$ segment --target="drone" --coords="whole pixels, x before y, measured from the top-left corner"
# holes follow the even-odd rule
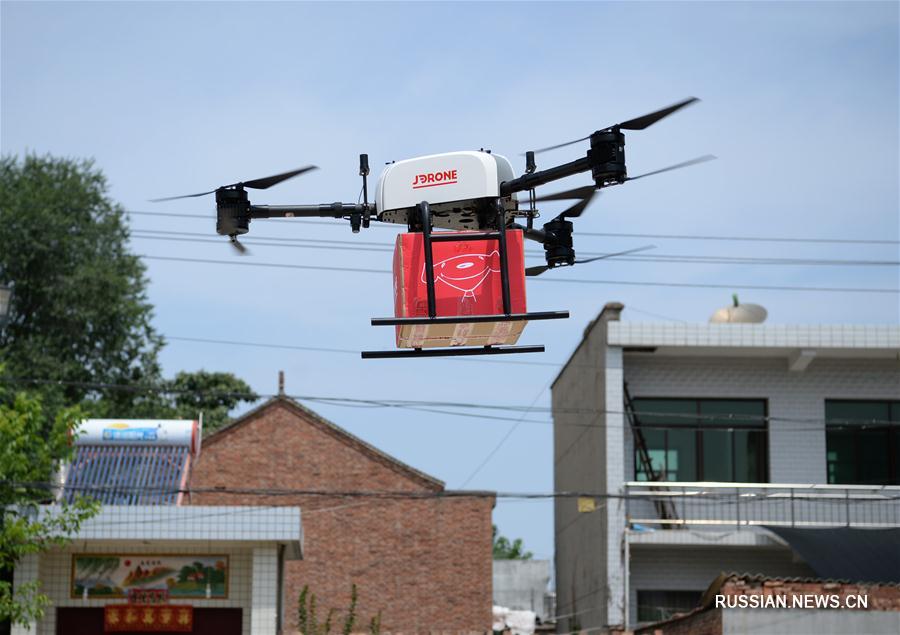
[[[369,203],[368,178],[370,171],[367,153],[359,155],[359,174],[362,178],[362,202],[291,205],[257,205],[250,202],[247,189],[263,190],[316,169],[311,165],[272,176],[228,184],[205,192],[152,200],[158,202],[216,194],[216,233],[227,237],[238,252],[247,253],[238,237],[248,233],[253,219],[320,217],[348,221],[354,234],[376,222],[406,225],[408,232],[398,236],[394,259],[395,317],[371,319],[372,326],[395,326],[397,337],[397,350],[361,352],[362,358],[422,357],[544,352],[544,346],[514,346],[527,321],[568,318],[568,311],[525,312],[524,280],[552,270],[654,248],[650,246],[579,260],[573,246],[573,221],[582,215],[601,189],[715,159],[710,154],[630,178],[626,172],[624,131],[640,131],[698,100],[693,96],[660,110],[598,130],[585,137],[525,153],[525,173],[517,177],[509,160],[488,150],[448,152],[387,163],[378,181],[373,203]],[[535,155],[586,141],[590,143],[584,157],[538,171]],[[592,184],[539,196],[536,189],[551,182],[590,171]],[[538,202],[573,201],[570,206],[537,229],[534,222],[539,217]],[[526,239],[542,244],[546,265],[525,267],[522,243]],[[527,205],[518,198],[527,192]]]

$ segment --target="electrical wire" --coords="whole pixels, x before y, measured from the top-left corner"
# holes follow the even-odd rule
[[[352,354],[358,357],[361,352],[357,350],[307,346],[239,341],[165,335],[164,340],[169,341],[180,341],[221,345],[255,347],[270,349],[298,350],[303,351],[348,354]],[[518,360],[503,360],[481,359],[462,357],[448,357],[444,358],[434,358],[434,361],[449,361],[473,363],[483,363],[511,365],[521,365],[562,368],[562,363]]]
[[[580,256],[597,257],[611,256],[614,260],[637,262],[653,262],[702,265],[721,264],[775,266],[837,266],[900,267],[900,260],[865,260],[831,259],[770,258],[746,256],[710,256],[671,254],[631,255],[616,255],[606,252],[578,251]],[[393,246],[388,243],[348,240],[325,240],[301,238],[265,236],[257,236],[249,240],[241,241],[248,246],[264,246],[335,250],[350,250],[358,252],[368,252],[389,253],[393,252]],[[160,230],[132,229],[131,234],[132,238],[141,239],[215,244],[223,245],[224,241],[207,233]],[[526,250],[524,255],[544,258],[544,252]]]
[[[64,491],[76,493],[122,493],[185,494],[189,495],[208,494],[271,497],[292,497],[403,500],[419,500],[465,498],[481,498],[523,500],[580,498],[648,500],[648,496],[641,494],[621,494],[580,491],[524,492],[511,492],[479,490],[386,490],[326,489],[226,487],[191,487],[111,485],[95,485],[73,486],[41,481],[14,481],[3,479],[0,483],[0,487],[21,488],[55,492]],[[721,497],[725,500],[734,494],[723,495],[717,492],[709,498]]]
[[[532,410],[537,402],[554,380],[552,377],[536,395],[522,415],[509,429],[506,433],[495,446],[460,485],[460,489],[464,487],[486,466],[523,422],[528,413]]]
[[[223,397],[253,400],[280,397],[286,397],[297,401],[339,406],[370,406],[386,408],[409,409],[425,408],[442,409],[441,414],[454,414],[459,410],[480,410],[516,412],[543,412],[558,415],[591,415],[596,418],[602,415],[634,415],[642,417],[662,417],[695,421],[709,420],[716,424],[716,430],[742,429],[766,430],[762,426],[767,423],[778,422],[801,423],[826,423],[837,426],[853,425],[855,429],[864,429],[868,426],[900,426],[900,422],[890,420],[804,417],[785,417],[766,415],[749,415],[745,413],[718,413],[709,415],[642,410],[631,411],[587,408],[544,407],[443,401],[382,399],[371,399],[308,395],[263,394],[166,388],[157,386],[118,384],[0,376],[0,383],[69,386],[99,390],[120,390],[124,392],[191,395],[197,397]],[[642,423],[641,428],[674,427],[685,430],[709,430],[709,426],[695,426],[669,423],[649,425]],[[592,423],[578,423],[526,420],[524,421],[566,427],[600,427]],[[821,426],[810,427],[809,431],[822,432]],[[732,426],[725,425],[725,421],[734,422]],[[802,429],[795,426],[790,429],[794,431]]]
[[[807,243],[818,244],[868,244],[895,245],[900,244],[900,240],[876,239],[862,238],[858,239],[846,238],[794,237],[730,236],[679,234],[622,233],[602,232],[578,232],[579,235],[605,237],[619,237],[657,239],[690,240],[726,241]],[[186,218],[193,218],[212,219],[216,218],[216,214],[202,214],[125,210],[126,214]],[[306,219],[265,219],[269,221],[277,221],[304,224],[313,224],[339,227],[332,221],[321,221]],[[371,226],[389,229],[402,229],[404,225],[389,226],[392,224],[375,224]]]
[[[603,501],[616,500],[633,500],[644,501],[671,500],[671,496],[665,495],[655,496],[642,493],[616,493],[573,490],[530,492],[474,490],[392,490],[318,489],[257,487],[236,487],[224,486],[206,487],[103,485],[72,486],[43,481],[16,481],[4,479],[0,481],[0,487],[23,488],[44,491],[59,492],[64,490],[68,492],[180,494],[209,494],[272,497],[344,498],[349,499],[416,500],[467,498],[479,498],[524,500],[590,498]],[[739,505],[747,501],[735,502],[733,492],[703,490],[690,495],[696,499],[703,498],[726,504]],[[757,498],[754,503],[770,501],[783,505],[783,492],[759,492],[747,492],[747,496]],[[876,500],[870,497],[843,499],[855,504],[867,504],[900,500],[900,495],[882,494]],[[883,489],[883,486],[872,486],[872,489]],[[677,486],[677,481],[664,482]],[[654,482],[647,482],[648,487]]]
[[[710,288],[734,290],[739,289],[752,290],[852,293],[900,294],[900,289],[878,288],[812,287],[801,286],[695,283],[608,280],[594,280],[534,277],[531,281],[562,284],[583,284],[629,286],[676,288]],[[256,267],[361,273],[392,274],[390,270],[372,269],[353,267],[337,267],[331,266],[237,261],[137,254],[141,258],[164,261]]]

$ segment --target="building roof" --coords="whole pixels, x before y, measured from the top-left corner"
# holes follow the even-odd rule
[[[419,483],[426,488],[433,491],[444,491],[444,482],[412,467],[371,445],[332,422],[287,396],[280,395],[270,399],[221,428],[203,440],[204,446],[220,442],[237,430],[252,423],[273,408],[282,407],[287,409],[305,422],[311,424],[370,458],[403,475]]]
[[[72,538],[77,541],[180,541],[201,541],[205,543],[220,541],[235,542],[278,542],[288,546],[290,557],[300,558],[303,539],[300,507],[212,506],[134,506],[102,506],[98,513],[83,522]],[[51,516],[61,511],[59,506],[49,506],[41,512]]]
[[[691,349],[700,349],[700,354],[715,350],[727,349],[729,354],[738,354],[742,351],[763,355],[770,353],[783,355],[784,349],[800,349],[812,351],[821,356],[896,359],[900,353],[900,325],[841,325],[713,324],[649,323],[610,321],[608,327],[608,343],[613,346],[632,347],[653,347],[677,350],[682,354]]]
[[[796,528],[775,526],[764,527],[787,542],[794,551],[822,578],[828,578],[891,584],[900,583],[900,528],[864,529],[844,527],[832,528]]]
[[[720,323],[715,324],[622,322],[619,317],[625,306],[618,302],[608,302],[595,319],[586,326],[582,338],[554,380],[554,386],[597,326],[608,325],[604,335],[608,346],[622,347],[626,353],[674,356],[773,357],[787,359],[790,370],[803,371],[815,358],[874,359],[900,360],[900,325],[859,325],[837,324],[793,325],[776,324]]]

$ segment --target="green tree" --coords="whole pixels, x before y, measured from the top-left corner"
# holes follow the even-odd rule
[[[108,195],[105,176],[88,161],[28,155],[22,161],[10,156],[0,160],[0,282],[13,282],[14,288],[9,323],[0,330],[0,363],[5,364],[7,375],[21,379],[51,380],[55,383],[28,383],[28,389],[40,395],[49,420],[64,407],[80,403],[86,416],[120,418],[194,418],[202,409],[207,432],[216,429],[228,422],[228,413],[241,402],[257,399],[246,383],[229,373],[200,371],[179,373],[171,380],[162,380],[158,355],[165,341],[151,326],[153,309],[147,297],[147,281],[142,261],[128,250],[129,233],[125,213]],[[97,388],[96,384],[113,384],[132,388]]]
[[[30,388],[41,395],[44,407],[52,414],[66,405],[100,397],[96,389],[71,383],[153,384],[160,380],[158,353],[164,342],[151,325],[152,307],[147,298],[145,268],[137,256],[128,252],[128,228],[123,210],[109,198],[105,176],[89,161],[28,155],[22,160],[9,156],[0,158],[0,275],[15,284],[9,322],[0,332],[0,362],[5,362],[7,374],[18,377],[62,380],[68,385],[34,385]],[[158,404],[156,395],[144,392],[106,391],[101,397],[115,405],[117,416],[152,416]]]
[[[493,551],[493,558],[500,560],[529,560],[533,557],[533,553],[529,551],[524,551],[522,539],[518,538],[512,541],[498,533],[498,529],[496,525],[492,525]]]
[[[71,505],[62,505],[54,515],[42,514],[38,505],[52,500],[53,494],[48,485],[58,464],[69,457],[72,449],[68,438],[82,415],[76,410],[61,410],[48,426],[40,400],[20,393],[0,405],[0,575],[0,623],[5,621],[25,625],[40,618],[49,600],[40,590],[39,582],[19,584],[13,592],[10,575],[16,564],[25,556],[66,544],[69,536],[76,532],[81,523],[96,512],[98,507],[94,502],[81,498]]]
[[[173,416],[179,418],[192,418],[202,411],[203,415],[204,433],[208,434],[222,427],[230,421],[229,412],[242,402],[255,401],[258,397],[247,383],[230,373],[220,372],[210,372],[202,370],[194,372],[179,372],[174,379],[167,381],[166,385],[169,390],[170,408]]]

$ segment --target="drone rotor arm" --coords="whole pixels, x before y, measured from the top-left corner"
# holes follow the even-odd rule
[[[299,217],[342,218],[347,215],[356,213],[363,214],[375,212],[374,205],[368,205],[336,202],[336,203],[301,205],[250,205],[250,217],[254,219]]]

